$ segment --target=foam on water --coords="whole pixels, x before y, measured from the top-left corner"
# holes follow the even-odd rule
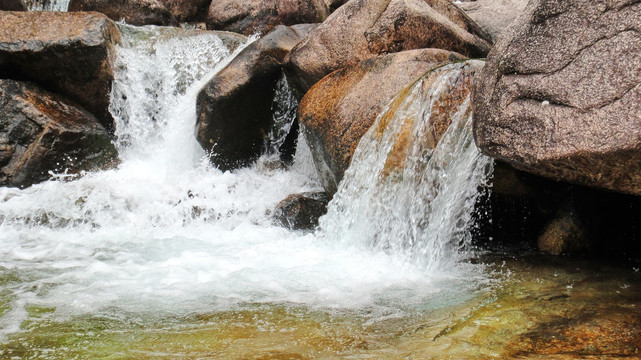
[[[24,189],[0,188],[0,278],[1,286],[0,327],[4,335],[16,332],[29,316],[28,306],[55,308],[54,319],[84,314],[178,316],[189,313],[218,311],[252,303],[294,303],[323,308],[365,310],[374,316],[388,316],[407,306],[431,306],[427,300],[438,294],[440,301],[451,301],[466,292],[461,285],[471,277],[454,272],[432,276],[423,265],[390,255],[385,249],[371,248],[274,226],[270,214],[275,205],[289,194],[320,189],[309,163],[310,154],[301,137],[295,163],[289,171],[268,165],[275,159],[263,156],[253,167],[225,173],[208,165],[205,154],[194,139],[195,101],[199,88],[234,56],[214,33],[194,32],[175,37],[174,30],[152,27],[138,28],[121,25],[124,40],[118,56],[118,69],[113,89],[111,110],[116,120],[120,165],[115,169],[90,173],[78,179],[60,178]]]
[[[25,2],[29,11],[54,11],[65,12],[67,11],[70,0],[26,0]]]

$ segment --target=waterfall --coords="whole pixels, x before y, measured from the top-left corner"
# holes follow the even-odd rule
[[[438,102],[453,97],[463,81],[469,90],[469,82],[475,71],[484,65],[479,60],[440,67],[424,77],[398,96],[379,117],[360,142],[354,154],[352,162],[343,179],[325,217],[321,218],[321,227],[325,237],[401,255],[425,266],[430,273],[450,268],[465,256],[463,249],[469,241],[469,229],[479,188],[486,183],[486,176],[491,170],[492,163],[490,158],[482,155],[476,147],[472,135],[469,93],[450,115],[451,123],[438,143],[434,144],[434,112],[443,111]]]
[[[364,219],[354,211],[338,212],[339,208],[349,209],[349,197],[361,197],[356,181],[376,181],[355,179],[369,165],[361,160],[369,150],[359,149],[344,184],[323,223],[322,235],[288,230],[274,225],[271,215],[276,204],[290,194],[320,190],[308,149],[300,138],[298,151],[290,169],[257,165],[225,173],[213,167],[194,139],[196,97],[201,86],[243,48],[231,51],[216,33],[168,28],[119,25],[124,36],[118,52],[110,109],[116,121],[116,143],[121,157],[117,168],[85,174],[77,179],[63,175],[26,189],[0,188],[0,321],[0,337],[19,332],[24,321],[31,321],[32,327],[46,321],[65,321],[76,316],[105,317],[133,323],[234,309],[253,304],[300,304],[314,308],[352,310],[373,318],[402,313],[407,307],[426,307],[459,301],[477,284],[479,269],[454,269],[450,272],[432,273],[423,263],[392,254],[410,249],[416,254],[432,246],[425,243],[425,235],[386,230],[391,236],[357,240],[354,229],[345,226],[337,217],[350,216],[355,223]],[[435,163],[452,162],[446,169],[432,171],[439,179],[429,180],[426,173],[407,181],[438,182],[437,200],[412,202],[408,196],[388,204],[394,216],[411,215],[411,221],[428,222],[412,231],[427,233],[436,226],[435,217],[441,217],[457,230],[439,232],[444,244],[447,236],[462,237],[467,219],[461,203],[474,200],[466,178],[482,179],[481,171],[487,164],[471,143],[465,110],[461,109],[443,147],[463,144],[456,152],[464,155],[430,154]],[[276,97],[284,124],[291,115],[291,95],[282,82]],[[372,216],[382,216],[374,222],[389,224],[381,204],[373,203]],[[448,256],[453,252],[429,252],[429,257]],[[52,309],[44,313],[29,313],[33,307]],[[420,196],[431,196],[426,186]],[[461,180],[464,188],[456,189],[456,182]],[[460,163],[479,162],[473,167]],[[439,180],[446,175],[451,182]],[[283,137],[274,131],[274,139]]]
[[[67,11],[70,0],[26,0],[25,2],[29,11],[54,11],[65,12]]]

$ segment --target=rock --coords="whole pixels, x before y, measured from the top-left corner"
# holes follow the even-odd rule
[[[577,217],[575,212],[571,211],[560,211],[555,218],[547,225],[538,239],[537,244],[540,251],[553,255],[560,255],[565,253],[569,253],[588,250],[589,246],[586,234]]]
[[[258,157],[263,149],[272,123],[272,103],[276,84],[282,75],[281,67],[283,59],[293,46],[299,42],[311,28],[302,26],[295,28],[280,26],[264,37],[248,46],[229,64],[214,77],[201,91],[197,100],[197,138],[202,147],[209,151],[211,162],[222,170],[228,170],[247,165]]]
[[[148,25],[178,25],[178,22],[169,9],[167,9],[159,0],[70,0],[68,8],[68,11],[94,11],[102,13],[115,21],[119,21],[124,19],[126,23],[137,26]]]
[[[291,51],[286,60],[288,75],[296,92],[303,96],[309,88],[329,73],[343,67],[353,65],[362,60],[381,54],[421,48],[439,48],[457,52],[469,57],[483,57],[490,50],[489,37],[459,9],[445,0],[351,0],[329,16],[327,20]]]
[[[0,11],[27,11],[27,7],[24,1],[22,0],[0,0]]]
[[[47,90],[59,93],[81,105],[90,112],[108,129],[113,128],[113,120],[108,110],[114,68],[115,52],[114,45],[120,41],[120,34],[114,23],[103,15],[95,13],[25,12],[1,12],[0,17],[0,78],[26,79],[37,83]]]
[[[279,25],[291,25],[307,23],[318,23],[324,21],[330,13],[323,1],[313,0],[262,0],[258,1],[242,0],[218,0],[211,3],[206,21],[208,29],[232,31],[246,35],[250,35],[258,32],[266,33]]]
[[[467,2],[457,3],[457,6],[461,8],[471,19],[481,27],[481,29],[491,37],[494,42],[515,20],[524,10],[527,5],[527,0],[477,0]]]
[[[334,12],[337,9],[341,6],[348,2],[348,0],[323,0],[330,13]]]
[[[41,89],[33,83],[10,80],[0,80],[0,186],[24,187],[46,180],[50,177],[49,171],[76,173],[82,170],[88,170],[103,166],[113,161],[117,155],[108,133],[90,113],[60,96]]]
[[[399,91],[439,64],[463,59],[462,55],[439,49],[422,49],[378,56],[334,72],[316,84],[303,99],[299,108],[299,120],[302,130],[311,149],[315,164],[319,172],[324,187],[328,193],[333,194],[351,161],[352,156],[360,139],[374,122],[377,117]]]
[[[212,0],[159,0],[161,4],[165,6],[175,17],[180,22],[193,22],[202,21],[206,18],[207,10]]]
[[[327,212],[327,206],[329,202],[329,198],[326,193],[321,192],[319,193],[307,193],[290,195],[276,206],[274,217],[276,222],[282,226],[294,230],[311,230],[317,227],[319,218]]]
[[[641,193],[641,59],[638,55],[641,50],[641,3],[622,1],[615,6],[606,1],[586,2],[534,1],[494,48],[488,58],[488,63],[475,87],[475,137],[477,144],[484,153],[507,162],[517,168],[556,180],[562,180],[637,195]]]

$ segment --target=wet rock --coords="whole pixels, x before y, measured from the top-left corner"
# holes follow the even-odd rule
[[[291,25],[307,23],[319,23],[325,20],[330,12],[323,1],[311,0],[262,0],[258,1],[242,0],[221,0],[211,2],[206,20],[208,29],[230,31],[248,35],[260,32],[265,34],[279,25]]]
[[[123,20],[129,24],[138,26],[145,25],[178,25],[178,22],[170,10],[157,0],[71,0],[68,7],[68,11],[94,11],[102,13],[115,21]]]
[[[191,22],[202,21],[206,18],[207,10],[212,0],[159,0],[175,17],[180,22]]]
[[[114,23],[103,15],[95,13],[23,12],[1,12],[0,17],[0,78],[26,79],[37,83],[48,90],[59,93],[81,105],[95,116],[106,128],[111,129],[113,121],[108,109],[113,78],[115,52],[114,45],[120,41],[120,34]]]
[[[509,27],[524,10],[527,4],[527,0],[478,0],[459,3],[456,4],[460,8],[491,37],[493,42]]]
[[[303,96],[309,88],[329,73],[343,67],[353,65],[362,60],[381,54],[424,48],[439,48],[457,52],[469,57],[483,57],[490,49],[489,39],[478,26],[471,21],[461,10],[446,0],[352,0],[339,8],[317,29],[293,49],[286,60],[288,74],[297,93]]]
[[[314,86],[303,99],[299,108],[299,122],[311,149],[315,164],[319,172],[324,187],[328,193],[333,194],[351,161],[352,156],[360,139],[374,122],[377,117],[399,91],[410,84],[426,72],[439,64],[462,59],[462,55],[443,50],[433,49],[423,49],[378,56],[361,62],[356,65],[333,72]]]
[[[264,148],[272,122],[272,103],[276,84],[282,75],[282,61],[286,54],[310,31],[311,27],[307,26],[292,27],[280,26],[264,37],[248,46],[228,65],[215,76],[201,91],[197,100],[197,138],[202,147],[210,152],[210,161],[222,170],[228,170],[247,165],[256,159]]]
[[[564,210],[559,212],[555,218],[547,225],[538,239],[537,243],[539,250],[552,255],[560,255],[566,253],[574,253],[587,250],[589,247],[587,236],[578,218],[576,212]]]
[[[24,1],[22,0],[0,0],[0,11],[27,11],[27,7]]]
[[[60,96],[41,89],[33,83],[10,80],[0,80],[0,186],[26,187],[50,178],[49,171],[76,173],[82,170],[89,170],[107,165],[115,159],[116,151],[108,133],[89,112]]]
[[[497,44],[488,57],[488,63],[475,88],[475,137],[478,145],[484,153],[507,162],[516,168],[556,180],[561,180],[633,194],[641,195],[641,128],[641,59],[638,55],[641,50],[641,3],[623,0],[615,5],[605,1],[585,2],[555,1],[533,1],[526,11]]]
[[[317,227],[319,218],[327,212],[327,206],[329,202],[329,198],[326,193],[312,193],[294,194],[289,196],[277,205],[275,211],[275,221],[284,227],[294,230],[310,230]]]

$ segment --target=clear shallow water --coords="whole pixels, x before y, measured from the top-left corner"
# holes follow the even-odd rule
[[[118,56],[111,109],[115,117],[120,164],[114,169],[88,174],[76,180],[61,174],[57,179],[24,190],[0,188],[0,297],[0,334],[5,342],[20,337],[22,333],[44,340],[63,348],[67,340],[77,346],[82,340],[73,334],[128,334],[133,328],[180,329],[203,316],[217,318],[282,310],[288,317],[338,317],[361,324],[410,317],[417,312],[462,303],[487,283],[480,265],[446,262],[437,264],[421,262],[394,248],[374,246],[367,242],[348,240],[328,224],[319,234],[287,230],[272,224],[271,212],[276,204],[290,194],[320,189],[310,164],[309,152],[302,141],[293,166],[285,171],[274,157],[265,156],[252,167],[224,173],[207,164],[205,154],[194,139],[195,101],[198,89],[241,49],[231,51],[214,33],[188,32],[178,35],[177,30],[152,27],[140,28],[121,25],[124,40]],[[404,241],[401,235],[389,234],[389,242]],[[451,239],[444,237],[434,246],[445,247]],[[331,212],[328,218],[357,215]],[[46,346],[41,351],[32,357],[47,358]],[[465,149],[471,150],[469,138],[461,137]],[[342,189],[343,204],[351,196]],[[114,341],[137,341],[135,336]],[[449,235],[461,235],[460,227]],[[455,239],[455,248],[458,252],[460,239]],[[458,130],[451,135],[459,139]]]

